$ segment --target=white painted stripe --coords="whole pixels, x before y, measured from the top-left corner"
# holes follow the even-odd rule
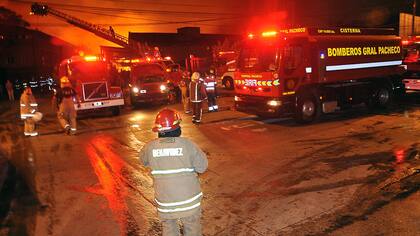
[[[392,61],[374,62],[366,63],[348,64],[338,65],[326,66],[326,71],[336,71],[343,70],[360,69],[369,68],[380,67],[393,66],[400,65],[402,64],[402,60],[395,60],[397,61]]]
[[[21,117],[33,117],[36,115],[32,114],[22,114]]]
[[[179,169],[163,170],[153,170],[151,173],[152,175],[157,174],[173,174],[187,172],[194,172],[194,169],[190,168],[181,168]]]
[[[183,205],[190,203],[196,200],[202,196],[203,196],[203,194],[201,191],[200,193],[193,197],[187,200],[177,202],[165,203],[160,202],[156,199],[155,198],[156,203],[162,206],[166,206],[167,207]]]
[[[200,202],[198,203],[188,207],[183,208],[169,209],[163,209],[157,208],[157,210],[164,213],[177,212],[190,210],[200,206],[201,204]]]
[[[306,67],[305,69],[306,73],[312,73],[312,67]]]

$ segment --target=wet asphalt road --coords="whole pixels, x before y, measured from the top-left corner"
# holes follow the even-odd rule
[[[404,193],[411,198],[419,186],[416,169],[419,165],[420,133],[420,96],[416,94],[390,112],[372,114],[363,107],[324,117],[320,122],[303,126],[297,125],[290,119],[262,119],[227,109],[231,104],[232,97],[222,98],[223,111],[204,114],[204,123],[199,126],[193,125],[189,116],[183,116],[183,135],[192,139],[208,154],[210,169],[200,177],[205,196],[203,203],[203,222],[205,235],[319,235],[327,234],[346,235],[368,235],[351,227],[366,227],[366,225],[356,226],[362,221],[368,223],[367,216],[378,214],[387,207],[400,206],[396,200]],[[151,132],[154,116],[160,107],[145,107],[133,110],[127,109],[118,117],[97,113],[81,117],[78,122],[78,135],[66,137],[60,130],[54,114],[50,108],[48,100],[41,100],[41,110],[46,116],[38,126],[41,136],[34,138],[24,138],[21,134],[22,124],[17,118],[18,106],[5,112],[0,123],[0,149],[15,165],[39,200],[36,214],[27,217],[32,227],[28,227],[28,235],[159,235],[161,230],[154,207],[152,181],[148,170],[138,164],[138,152],[145,142],[155,138],[155,134]],[[383,234],[418,235],[420,229],[413,223],[407,221],[393,227],[391,222]],[[180,104],[169,106],[175,109],[181,109]],[[376,233],[381,235],[381,226]]]

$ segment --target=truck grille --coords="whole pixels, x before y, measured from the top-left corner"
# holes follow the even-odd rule
[[[85,101],[90,101],[94,100],[107,99],[109,95],[108,94],[107,82],[95,82],[91,83],[86,83],[82,84],[83,90],[83,96]]]

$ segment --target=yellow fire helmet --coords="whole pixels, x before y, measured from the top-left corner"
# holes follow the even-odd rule
[[[198,72],[194,72],[191,77],[191,80],[194,81],[198,81],[200,77],[200,73]]]
[[[69,79],[67,78],[69,77],[64,76],[60,78],[60,83],[61,87],[64,87],[69,85],[70,83]]]

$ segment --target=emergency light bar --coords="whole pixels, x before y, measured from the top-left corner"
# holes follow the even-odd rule
[[[84,57],[85,61],[98,61],[98,57],[96,56],[86,56]]]
[[[277,36],[278,32],[276,31],[266,31],[268,32],[263,32],[262,35],[262,37],[273,37]]]

